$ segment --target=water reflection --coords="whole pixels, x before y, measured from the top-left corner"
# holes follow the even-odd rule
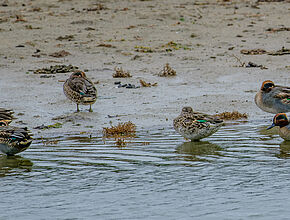
[[[279,158],[290,158],[290,141],[283,141],[280,145],[280,153],[276,156]]]
[[[267,140],[275,138],[278,134],[278,127],[275,127],[271,129],[267,130],[267,129],[271,124],[270,122],[269,125],[264,125],[259,127],[258,132],[259,136],[260,134],[260,139],[262,139],[263,141],[263,139]]]
[[[32,169],[33,163],[28,159],[24,158],[19,155],[12,156],[0,155],[0,177],[5,177],[3,176],[14,174],[19,172],[19,170],[30,172]]]
[[[201,157],[210,155],[223,156],[220,151],[224,150],[218,145],[207,141],[198,141],[196,142],[185,142],[180,145],[176,148],[176,153],[180,154],[184,154],[181,156],[183,156],[185,160],[200,161],[207,161],[207,159]]]
[[[191,219],[224,219],[227,212],[231,216],[239,216],[243,219],[252,218],[258,216],[262,217],[274,216],[279,219],[287,216],[289,192],[290,143],[282,140],[277,134],[272,134],[273,139],[266,134],[260,134],[261,124],[251,123],[226,126],[215,134],[200,142],[187,142],[172,129],[154,129],[148,131],[142,130],[125,148],[116,148],[113,140],[102,141],[102,135],[93,133],[92,139],[87,133],[68,134],[62,135],[58,133],[54,136],[36,140],[30,149],[21,153],[22,156],[8,157],[0,155],[0,192],[1,198],[5,198],[0,205],[5,212],[0,212],[0,219],[9,219],[9,213],[13,213],[13,219],[22,219],[24,215],[28,219],[43,218],[48,215],[53,219],[58,219],[66,209],[67,219],[83,218],[88,219],[96,218],[101,219],[155,219],[157,213],[166,218],[186,218],[188,213],[192,213]],[[266,204],[267,212],[262,208],[258,204]],[[196,212],[191,212],[193,206]]]

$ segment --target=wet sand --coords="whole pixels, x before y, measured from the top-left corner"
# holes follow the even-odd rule
[[[269,79],[278,84],[290,85],[289,74],[290,70],[289,55],[275,56],[267,54],[257,55],[242,55],[241,50],[263,49],[267,51],[279,51],[282,47],[290,48],[290,37],[288,29],[290,25],[289,12],[290,4],[286,2],[226,1],[162,1],[102,1],[97,2],[87,0],[81,1],[53,0],[48,2],[43,0],[22,2],[15,1],[2,1],[0,8],[0,34],[1,38],[0,51],[0,99],[1,107],[14,109],[16,118],[14,125],[30,127],[36,137],[59,133],[81,132],[100,133],[102,128],[122,122],[131,121],[136,124],[137,128],[166,127],[171,126],[173,118],[177,116],[184,105],[192,106],[195,110],[213,114],[236,110],[242,113],[248,113],[250,120],[263,120],[271,122],[273,115],[262,111],[254,104],[254,96],[263,81]],[[71,73],[61,73],[46,75],[34,74],[33,70],[59,64],[74,65],[85,71],[95,84],[98,91],[98,100],[93,106],[93,113],[88,112],[88,106],[81,106],[81,113],[75,113],[76,105],[67,100],[62,90],[63,83]],[[143,87],[135,89],[118,88],[113,82],[129,83],[140,86],[140,79],[153,83],[158,83],[157,87]],[[167,62],[177,73],[176,77],[159,77],[158,74]],[[121,67],[131,73],[132,78],[112,78],[115,67]],[[43,125],[50,125],[61,122],[62,127],[42,130],[32,128]],[[267,69],[244,67],[249,61],[267,67]],[[57,58],[50,55],[63,50],[71,55]]]

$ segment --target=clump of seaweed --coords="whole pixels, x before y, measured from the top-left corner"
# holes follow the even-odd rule
[[[115,73],[113,74],[113,78],[125,78],[132,77],[132,75],[128,72],[130,71],[124,71],[121,66],[120,68],[116,67],[115,67]]]
[[[64,50],[60,50],[62,51],[55,52],[49,55],[49,56],[57,58],[66,57],[64,56],[72,55],[70,53]]]
[[[152,53],[156,51],[153,49],[154,48],[144,46],[135,46],[135,51],[137,52],[148,53]]]
[[[79,68],[79,67],[71,65],[53,65],[55,66],[51,66],[46,68],[38,69],[33,71],[34,74],[49,74],[64,73],[77,71]]]
[[[161,47],[166,48],[165,51],[169,51],[182,49],[186,50],[190,50],[192,49],[188,47],[188,46],[177,43],[173,41],[172,41],[168,42],[168,43],[161,46]]]
[[[121,147],[119,148],[126,147],[127,146],[127,142],[122,138],[117,138],[115,143],[117,147]]]
[[[158,76],[163,77],[167,77],[176,76],[176,71],[170,67],[168,63],[166,63],[162,70],[159,72]]]
[[[267,52],[266,50],[262,49],[252,49],[250,50],[244,49],[239,52],[246,55],[259,55],[266,54]]]
[[[44,125],[44,124],[40,126],[34,127],[34,129],[40,129],[41,130],[55,128],[61,128],[62,127],[62,123],[56,122],[58,123],[55,123],[51,125]]]
[[[153,84],[145,82],[145,81],[140,79],[140,83],[142,87],[146,87],[157,86],[157,83],[153,83]]]
[[[103,137],[106,138],[114,138],[116,142],[115,143],[117,147],[123,147],[127,146],[127,142],[124,140],[127,138],[132,138],[136,136],[136,125],[129,121],[130,122],[120,123],[116,126],[106,127],[103,128]]]
[[[116,126],[106,127],[103,128],[103,136],[107,138],[112,138],[129,137],[135,137],[136,133],[136,125],[129,121],[130,122],[120,123]]]
[[[242,118],[246,119],[248,118],[248,114],[244,113],[239,113],[238,111],[235,111],[231,112],[223,112],[219,114],[214,115],[217,116],[222,119],[227,120],[235,120],[242,119]]]
[[[70,41],[74,40],[74,35],[66,35],[64,36],[60,36],[55,39],[61,41],[65,40]]]

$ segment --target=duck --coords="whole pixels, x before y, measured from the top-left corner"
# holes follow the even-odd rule
[[[278,132],[280,137],[287,141],[290,141],[290,123],[288,119],[286,114],[284,113],[279,113],[274,116],[272,125],[266,129],[268,130],[276,126],[279,126],[279,128]]]
[[[24,128],[20,128],[8,125],[6,121],[1,121],[0,124],[0,150],[1,152],[10,156],[21,152],[25,150],[31,145],[32,141],[32,135],[29,130],[25,127]]]
[[[275,85],[272,80],[267,80],[262,83],[261,89],[260,89],[255,96],[255,102],[258,107],[264,111],[270,113],[275,113],[273,114],[290,112],[290,87],[281,86],[279,85]]]
[[[173,126],[176,131],[182,136],[187,139],[189,139],[192,141],[198,141],[201,139],[209,136],[216,132],[223,124],[223,120],[218,117],[198,112],[194,112],[192,108],[187,106],[188,107],[183,107],[181,112],[180,115],[173,120]]]
[[[81,71],[77,71],[72,73],[70,77],[66,80],[63,86],[63,90],[66,97],[72,101],[77,104],[77,112],[79,112],[79,104],[84,105],[90,105],[89,112],[93,112],[92,107],[92,103],[93,105],[96,101],[97,97],[97,91],[92,81],[88,78],[87,77],[85,73]]]
[[[2,122],[2,124],[9,124],[11,123],[13,119],[16,119],[13,116],[14,112],[12,110],[3,108],[0,108],[0,122]]]

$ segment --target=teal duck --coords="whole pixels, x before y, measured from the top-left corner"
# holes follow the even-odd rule
[[[262,83],[261,89],[258,92],[255,97],[255,102],[257,106],[261,109],[266,112],[277,114],[277,113],[281,113],[290,112],[290,87],[275,85],[272,81],[268,80],[267,80]]]
[[[272,125],[266,129],[270,129],[276,126],[279,126],[279,131],[278,131],[281,138],[283,138],[285,140],[290,141],[290,124],[286,114],[284,113],[279,113],[274,116]]]
[[[79,71],[72,73],[72,74],[65,82],[63,86],[63,90],[66,97],[72,101],[77,104],[77,112],[79,112],[79,104],[84,105],[90,105],[90,107],[89,111],[92,112],[92,108],[91,105],[95,103],[97,98],[97,91],[93,83],[90,79],[86,77],[85,73],[80,71]]]
[[[173,120],[173,126],[176,131],[185,138],[190,140],[192,141],[196,141],[209,136],[216,132],[223,124],[223,120],[218,117],[198,112],[194,112],[192,108],[190,107],[183,107],[181,113],[178,117]]]
[[[8,155],[12,155],[16,154],[25,150],[29,147],[32,142],[32,136],[30,132],[26,127],[24,128],[19,128],[11,126],[8,126],[6,122],[4,121],[5,122],[0,122],[0,151]]]

